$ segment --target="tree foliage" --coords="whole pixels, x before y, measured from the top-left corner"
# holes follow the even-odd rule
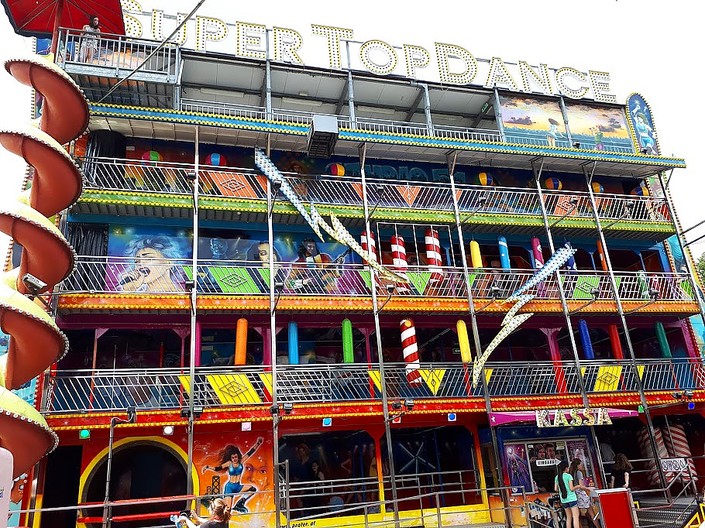
[[[701,281],[705,282],[705,253],[702,253],[698,259],[697,264],[697,271],[701,280]]]

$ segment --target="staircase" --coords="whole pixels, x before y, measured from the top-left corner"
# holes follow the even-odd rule
[[[639,507],[636,512],[640,528],[663,528],[667,527],[671,528],[675,527],[685,528],[693,526],[699,526],[700,522],[697,516],[700,511],[700,504],[695,497],[680,497],[669,503],[661,498],[644,499],[639,501]],[[699,521],[695,524],[691,523],[695,516]]]

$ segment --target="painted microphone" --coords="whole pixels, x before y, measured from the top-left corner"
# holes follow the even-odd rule
[[[151,271],[147,268],[140,268],[127,273],[119,282],[119,286],[123,286],[139,279],[141,276],[146,277]]]

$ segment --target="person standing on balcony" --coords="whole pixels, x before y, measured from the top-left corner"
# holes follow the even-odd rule
[[[89,19],[89,23],[83,26],[82,31],[84,32],[81,38],[80,53],[80,61],[86,63],[91,63],[97,55],[98,43],[98,37],[100,36],[99,19],[97,15],[90,15]]]

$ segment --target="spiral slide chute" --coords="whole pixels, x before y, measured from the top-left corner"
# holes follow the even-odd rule
[[[33,88],[45,97],[41,126],[41,130],[45,132],[59,143],[64,144],[78,137],[86,130],[89,120],[89,110],[87,101],[81,90],[71,77],[56,65],[38,56],[10,59],[5,62],[5,69],[18,81]]]
[[[54,449],[58,443],[58,437],[48,426],[41,414],[33,407],[7,389],[0,387],[0,445],[12,453],[14,460],[13,479],[29,470],[40,458]]]
[[[82,182],[79,169],[60,143],[47,134],[34,127],[29,125],[21,127],[0,127],[0,144],[9,151],[24,158],[26,162],[35,169],[28,205],[46,217],[50,217],[71,205],[79,198],[82,188]],[[52,192],[44,192],[49,188]]]
[[[0,447],[10,450],[14,459],[13,475],[17,476],[27,471],[40,459],[57,446],[58,439],[35,408],[10,392],[38,375],[63,355],[67,348],[67,341],[41,303],[31,296],[49,290],[69,275],[73,268],[75,257],[72,249],[47,216],[53,216],[69,206],[80,196],[82,179],[78,168],[60,145],[76,138],[86,129],[89,116],[87,101],[78,87],[61,69],[38,57],[29,59],[12,59],[5,63],[6,70],[23,83],[33,87],[44,96],[44,108],[39,130],[32,127],[0,128],[0,144],[8,150],[23,157],[35,169],[31,189],[20,195],[16,200],[0,204],[0,230],[13,238],[23,248],[19,267],[0,275],[0,328],[11,336],[7,354],[0,359]],[[24,279],[33,277],[47,284],[32,291]]]
[[[65,354],[68,344],[66,339],[45,309],[14,289],[18,268],[3,275],[0,280],[0,324],[4,332],[12,336],[5,356],[0,357],[0,385],[9,389],[17,389],[32,379]]]
[[[59,230],[45,217],[27,205],[19,201],[9,202],[3,201],[0,205],[0,230],[13,238],[15,242],[24,247],[17,276],[16,289],[21,293],[30,293],[21,279],[28,273],[38,278],[48,285],[35,293],[41,293],[66,278],[74,268],[74,255],[73,251]]]

